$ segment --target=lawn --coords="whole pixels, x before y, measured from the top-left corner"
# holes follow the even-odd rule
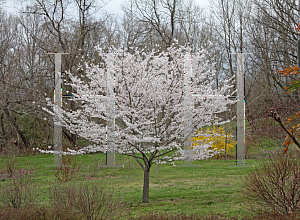
[[[141,204],[143,181],[143,174],[142,170],[133,158],[122,155],[116,155],[116,163],[124,165],[124,167],[116,168],[97,168],[97,164],[104,164],[105,158],[105,154],[99,153],[97,154],[92,154],[77,156],[81,168],[77,178],[70,181],[65,184],[75,184],[82,181],[102,184],[106,187],[114,190],[118,197],[122,198],[125,212],[122,219],[130,219],[150,213],[164,213],[169,212],[175,214],[180,213],[204,215],[208,215],[212,213],[238,217],[245,217],[246,213],[243,208],[244,198],[240,191],[246,174],[254,169],[252,165],[259,166],[259,161],[254,159],[246,160],[246,167],[235,167],[235,160],[229,160],[226,164],[224,160],[211,159],[200,161],[193,161],[194,167],[174,167],[170,164],[163,165],[159,165],[159,171],[157,174],[155,164],[151,167],[150,180],[149,204]],[[35,171],[30,174],[35,185],[41,192],[39,196],[40,203],[49,204],[48,191],[49,186],[57,182],[57,180],[53,173],[53,168],[44,166],[53,164],[53,155],[43,154],[39,154],[32,156],[21,156],[16,158],[16,164],[17,170],[30,171]],[[0,161],[0,168],[2,172],[0,185],[3,187],[10,185],[11,180],[3,174],[8,158],[2,157]],[[178,161],[174,163],[181,166],[184,161]]]

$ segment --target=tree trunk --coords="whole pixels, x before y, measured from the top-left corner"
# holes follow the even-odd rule
[[[2,113],[1,116],[0,120],[2,133],[2,142],[0,139],[0,151],[2,151],[2,147],[4,147],[6,145],[7,141],[7,137],[6,132],[4,127],[3,116],[4,118],[4,113]]]
[[[28,143],[23,133],[20,129],[18,125],[14,119],[10,117],[9,111],[8,110],[6,106],[5,105],[4,109],[3,109],[6,115],[10,122],[15,128],[17,132],[21,138],[23,142],[25,147],[27,148],[28,147]]]
[[[6,140],[6,131],[5,131],[3,119],[4,113],[2,113],[1,116],[1,125],[2,135],[5,140]]]
[[[145,166],[144,171],[144,180],[143,191],[143,195],[142,202],[144,203],[148,203],[149,193],[149,183],[150,171],[150,167]]]

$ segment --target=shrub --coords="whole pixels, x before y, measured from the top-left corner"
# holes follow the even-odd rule
[[[249,173],[246,177],[244,187],[242,190],[251,203],[259,205],[259,208],[256,208],[257,212],[276,213],[294,218],[296,213],[299,209],[300,195],[300,164],[299,151],[295,154],[289,154],[283,155],[282,150],[270,155],[268,160],[262,160],[260,168],[256,168],[254,172]]]
[[[71,212],[73,211],[60,209],[55,209],[43,206],[40,207],[36,206],[31,206],[33,207],[19,208],[9,208],[1,210],[0,211],[0,220],[8,220],[6,219],[15,220],[52,220],[56,219],[63,220],[78,220],[78,217]]]
[[[196,136],[191,138],[190,140],[192,143],[192,147],[200,144],[200,145],[205,143],[210,145],[212,146],[207,149],[212,150],[213,150],[215,154],[214,157],[219,159],[221,155],[225,155],[225,153],[229,156],[233,156],[233,150],[235,146],[236,142],[233,135],[231,134],[233,133],[232,129],[230,129],[224,126],[213,126],[211,127],[207,127],[206,129],[200,128],[202,129],[198,130]]]
[[[33,205],[37,200],[38,196],[38,192],[35,188],[37,187],[35,186],[30,185],[30,178],[27,176],[18,178],[14,179],[11,179],[11,185],[7,187],[2,187],[0,190],[0,203],[5,207],[19,208],[23,207],[27,207]]]
[[[44,219],[46,218],[42,218],[46,216],[47,210],[46,210],[42,208],[31,207],[28,207],[24,208],[8,208],[1,210],[0,211],[0,220],[4,220],[9,219],[14,220],[21,219],[25,220],[32,219],[40,220],[38,219]]]
[[[117,214],[121,203],[116,201],[111,193],[102,187],[94,184],[85,185],[79,184],[78,186],[64,187],[59,186],[55,186],[50,189],[50,198],[52,202],[54,208],[61,208],[67,210],[72,210],[80,216],[81,216],[85,219],[91,220],[96,219],[109,219]]]
[[[59,182],[64,183],[65,183],[75,178],[79,172],[81,167],[78,163],[78,159],[76,157],[69,155],[64,155],[66,156],[62,156],[62,164],[63,166],[56,169],[53,173]]]

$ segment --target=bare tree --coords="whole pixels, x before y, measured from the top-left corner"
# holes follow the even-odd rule
[[[149,1],[143,0],[133,0],[130,4],[124,5],[123,9],[125,13],[125,17],[123,21],[124,30],[128,33],[126,38],[129,44],[136,43],[141,43],[148,47],[152,47],[158,44],[164,49],[165,49],[171,46],[175,39],[182,44],[189,43],[196,45],[196,41],[198,44],[202,39],[201,33],[203,25],[205,22],[205,16],[203,10],[192,0],[187,1],[175,0],[153,0]],[[200,35],[201,39],[197,39]],[[200,45],[196,46],[200,48]]]
[[[101,36],[107,34],[110,40],[113,33],[105,32],[106,23],[110,20],[108,15],[103,16],[97,20],[94,15],[103,7],[104,3],[96,0],[80,0],[66,1],[60,0],[56,1],[48,0],[35,0],[35,3],[30,7],[28,7],[22,12],[27,14],[40,15],[44,21],[41,26],[48,38],[46,41],[44,38],[38,38],[34,35],[32,36],[37,43],[37,45],[45,51],[55,52],[58,51],[69,52],[71,55],[62,57],[63,71],[67,71],[69,70],[78,75],[85,75],[83,61],[98,62],[94,48],[99,42],[99,38],[95,32],[102,32]],[[77,20],[74,20],[72,15],[68,14],[68,9],[74,5],[78,13]],[[76,144],[76,135],[69,133],[65,131],[64,133],[75,146]],[[72,110],[76,110],[76,102],[66,100],[69,106]],[[63,90],[64,95],[68,91],[72,94],[72,88],[64,85]],[[53,65],[48,65],[49,71],[53,69]],[[69,82],[69,78],[64,73],[65,80]],[[53,58],[49,56],[48,59],[54,64]]]
[[[46,64],[41,60],[42,56],[35,42],[32,40],[31,31],[37,32],[35,34],[41,34],[37,28],[38,22],[38,18],[30,23],[28,18],[20,17],[13,15],[8,15],[2,11],[1,29],[1,33],[0,37],[2,54],[0,55],[1,59],[0,70],[1,77],[0,108],[2,109],[1,124],[3,136],[6,134],[4,125],[5,117],[14,128],[18,135],[22,140],[25,147],[29,147],[28,136],[27,138],[21,125],[16,116],[28,115],[37,116],[42,93],[46,92],[44,85],[40,85],[47,79],[41,67]],[[29,29],[24,29],[23,25],[26,23]],[[6,140],[8,137],[4,137]]]

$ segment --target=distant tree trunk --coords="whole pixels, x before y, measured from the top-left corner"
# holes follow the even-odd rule
[[[14,119],[10,117],[9,111],[8,110],[6,105],[4,108],[5,109],[3,109],[7,117],[10,122],[15,128],[17,132],[21,138],[23,142],[25,147],[28,148],[28,143],[23,133],[20,129],[18,125]]]
[[[4,113],[2,113],[1,116],[0,120],[2,133],[2,141],[0,143],[0,151],[2,151],[2,147],[6,145],[5,144],[7,143],[7,137],[6,132],[4,127],[3,116],[4,118]]]
[[[2,135],[5,140],[6,140],[6,134],[4,126],[3,119],[4,113],[1,114],[1,119],[0,124],[1,122]]]

